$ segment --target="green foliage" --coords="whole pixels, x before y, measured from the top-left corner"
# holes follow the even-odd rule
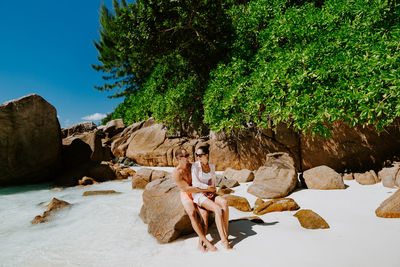
[[[114,8],[116,15],[102,24],[101,40],[96,46],[100,55],[99,60],[103,64],[94,68],[109,75],[105,81],[111,80],[114,84],[104,84],[99,90],[120,90],[113,96],[126,96],[124,102],[117,107],[111,118],[122,117],[126,124],[152,116],[158,121],[166,122],[173,128],[177,128],[184,133],[193,127],[199,129],[204,128],[202,122],[203,110],[201,100],[207,85],[209,73],[229,51],[230,44],[233,31],[225,13],[228,9],[231,1],[215,1],[211,0],[197,1],[143,0],[129,5],[125,8],[119,8],[118,1],[114,1]],[[110,35],[113,42],[107,43],[103,40]],[[102,17],[108,18],[107,12],[102,12]]]
[[[202,1],[143,0],[128,5],[114,1],[114,16],[103,6],[101,12],[101,40],[95,43],[101,64],[94,68],[105,73],[106,85],[97,88],[101,90],[116,90],[114,96],[126,96],[124,100],[107,119],[123,118],[124,122],[129,124],[152,116],[184,133],[191,128],[228,132],[253,126],[272,127],[280,122],[289,124],[299,131],[328,136],[332,123],[339,120],[355,125],[374,124],[379,131],[400,115],[400,6],[397,0],[302,0]]]
[[[341,1],[337,0],[325,1],[321,7],[309,2],[291,6],[289,1],[277,1],[255,0],[246,5],[236,7],[230,12],[236,27],[236,38],[231,57],[220,65],[212,72],[208,88],[204,98],[205,122],[215,131],[230,131],[236,128],[245,128],[251,125],[266,127],[282,122],[293,125],[297,130],[329,136],[329,129],[334,121],[340,120],[355,124],[374,124],[379,131],[392,122],[394,118],[400,116],[400,29],[398,21],[399,6],[387,1]]]

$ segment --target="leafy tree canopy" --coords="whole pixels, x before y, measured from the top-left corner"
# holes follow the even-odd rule
[[[101,65],[94,67],[107,74],[105,80],[113,82],[98,88],[102,90],[120,89],[114,96],[125,96],[125,100],[108,119],[123,118],[126,124],[152,116],[185,132],[191,128],[228,132],[249,127],[272,127],[282,121],[301,131],[328,135],[331,124],[339,119],[354,125],[374,124],[379,131],[400,115],[400,4],[394,0],[347,0],[309,1],[277,0],[227,1],[161,1],[140,1],[121,8],[113,15],[103,7],[101,23],[102,27],[101,38],[96,44]]]

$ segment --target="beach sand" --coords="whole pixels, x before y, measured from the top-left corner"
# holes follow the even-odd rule
[[[387,219],[375,217],[375,209],[397,190],[383,187],[381,183],[365,186],[359,184],[355,181],[344,181],[348,188],[344,190],[297,190],[288,196],[296,201],[302,209],[310,209],[319,214],[330,225],[330,229],[316,230],[304,229],[293,215],[296,211],[276,212],[259,216],[264,220],[264,224],[258,224],[245,220],[230,222],[229,239],[234,250],[228,251],[221,248],[215,224],[210,227],[207,237],[217,245],[218,251],[204,253],[196,249],[198,240],[195,234],[183,237],[169,244],[159,244],[147,231],[147,227],[138,216],[142,203],[142,190],[131,190],[131,179],[121,181],[112,181],[81,188],[68,188],[59,192],[53,192],[46,188],[10,193],[0,189],[0,216],[3,221],[0,227],[0,266],[215,266],[219,265],[238,266],[400,266],[400,255],[397,243],[400,237],[400,219]],[[53,221],[39,225],[31,225],[30,221],[35,216],[42,213],[45,206],[53,196],[74,204],[71,208],[56,215]],[[123,193],[114,195],[82,197],[82,193],[87,190],[104,190],[112,189]],[[253,208],[256,197],[247,193],[246,189],[252,183],[242,183],[233,194],[246,197]],[[242,212],[230,206],[230,220],[255,215],[250,212]],[[173,168],[155,168],[170,171]]]

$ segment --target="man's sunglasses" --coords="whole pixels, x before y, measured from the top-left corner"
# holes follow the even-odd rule
[[[189,158],[189,154],[187,154],[183,156],[184,155],[179,156],[182,157]]]
[[[205,154],[197,154],[196,152],[196,156],[200,158],[201,157],[204,155],[207,155]]]

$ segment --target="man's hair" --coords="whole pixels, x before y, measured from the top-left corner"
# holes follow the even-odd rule
[[[186,149],[180,148],[178,148],[175,152],[175,157],[177,160],[179,156],[183,156],[183,153],[182,152]]]
[[[202,150],[204,154],[209,154],[209,146],[204,145],[197,148],[200,149]]]

